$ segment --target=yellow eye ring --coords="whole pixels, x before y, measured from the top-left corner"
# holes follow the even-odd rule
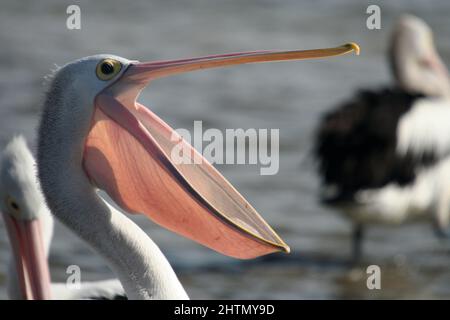
[[[18,214],[21,212],[21,209],[17,202],[10,196],[7,196],[6,199],[6,204],[9,210],[11,210],[13,213]]]
[[[111,79],[121,71],[122,65],[119,61],[112,59],[105,59],[101,61],[97,65],[96,69],[96,73],[97,77],[101,80],[106,81]]]

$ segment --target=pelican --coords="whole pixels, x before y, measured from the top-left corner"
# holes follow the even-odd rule
[[[136,100],[140,92],[149,82],[165,76],[203,69],[248,63],[328,57],[356,51],[358,45],[349,44],[339,47],[315,50],[293,51],[266,51],[226,54],[179,60],[149,62],[143,63],[107,54],[91,56],[69,63],[58,70],[50,84],[44,104],[38,135],[38,173],[43,193],[50,209],[59,220],[88,243],[103,257],[119,279],[129,299],[188,299],[187,295],[170,265],[156,244],[130,219],[99,197],[96,191],[101,188],[125,212],[131,214],[143,214],[161,226],[225,255],[242,259],[249,259],[275,252],[289,252],[289,248],[256,211],[220,173],[187,143],[166,123]],[[170,157],[172,147],[178,143],[184,143],[185,156],[198,158],[189,165],[175,163]]]
[[[50,277],[47,259],[53,232],[53,218],[46,205],[37,180],[36,165],[32,155],[23,136],[19,135],[13,138],[6,146],[1,156],[0,167],[0,207],[7,229],[12,249],[12,255],[9,265],[7,288],[10,299],[54,299],[67,300],[90,299],[117,299],[124,298],[124,292],[118,280],[107,280],[92,282],[81,282],[78,287],[71,287],[63,283],[50,283]],[[28,277],[26,271],[30,272]]]
[[[372,224],[394,225],[414,220],[427,219],[432,221],[439,235],[448,234],[450,199],[450,157],[450,130],[448,124],[450,113],[450,82],[447,71],[434,46],[432,31],[421,19],[410,15],[404,15],[398,20],[391,37],[390,60],[396,84],[379,90],[365,90],[324,115],[318,126],[315,138],[314,153],[318,163],[318,170],[322,183],[322,202],[337,208],[353,221],[353,258],[358,259],[361,253],[361,243],[365,226]]]

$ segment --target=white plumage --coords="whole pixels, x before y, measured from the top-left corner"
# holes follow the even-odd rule
[[[426,153],[433,153],[438,157],[445,157],[450,154],[450,127],[447,120],[450,119],[450,99],[446,97],[430,97],[426,98],[418,99],[407,113],[403,115],[399,122],[397,132],[397,151],[400,155],[404,155],[411,153],[417,156],[421,156]]]

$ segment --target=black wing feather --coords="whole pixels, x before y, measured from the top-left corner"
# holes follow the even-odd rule
[[[314,148],[314,155],[317,160],[319,173],[323,184],[336,186],[339,191],[335,198],[352,198],[355,192],[362,189],[379,188],[393,182],[402,185],[408,184],[414,181],[417,167],[430,165],[436,161],[435,155],[431,153],[424,154],[420,156],[406,155],[400,155],[396,152],[397,144],[397,126],[401,117],[411,109],[415,100],[423,96],[416,94],[411,94],[399,89],[384,89],[379,91],[361,91],[351,100],[324,115],[320,122],[315,135]]]

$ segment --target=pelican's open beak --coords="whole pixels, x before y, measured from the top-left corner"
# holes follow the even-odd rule
[[[47,300],[51,298],[50,279],[48,264],[43,245],[41,225],[39,219],[27,220],[17,219],[11,215],[3,214],[12,248],[17,272],[17,277],[22,295],[22,298],[28,300]]]
[[[107,192],[115,202],[128,212],[144,214],[162,226],[228,256],[245,259],[252,258],[277,251],[289,252],[289,248],[256,211],[220,173],[190,145],[186,142],[168,125],[148,109],[136,101],[141,90],[153,79],[190,71],[248,63],[273,61],[309,59],[335,56],[359,50],[354,43],[335,48],[299,51],[264,51],[227,54],[180,60],[130,64],[116,81],[96,96],[92,126],[86,140],[84,155],[84,168],[93,183]],[[172,150],[178,144],[183,144],[183,150],[189,150],[190,164],[179,164],[171,159]]]

